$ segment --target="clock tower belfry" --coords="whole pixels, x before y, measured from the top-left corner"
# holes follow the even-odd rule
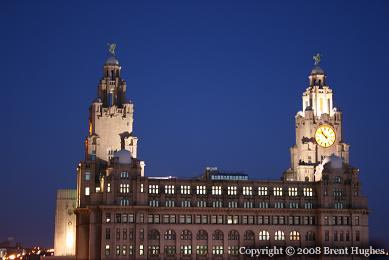
[[[315,174],[320,163],[327,157],[333,155],[341,157],[345,163],[349,163],[349,145],[345,143],[342,134],[342,112],[333,106],[333,92],[326,82],[326,73],[319,67],[320,55],[314,55],[315,65],[309,76],[309,85],[304,92],[302,96],[302,111],[297,112],[295,117],[296,143],[290,148],[291,162],[291,167],[284,174],[285,179],[291,181],[319,181],[321,174]]]

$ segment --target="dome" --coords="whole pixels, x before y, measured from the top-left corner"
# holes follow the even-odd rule
[[[343,162],[342,158],[337,156],[333,154],[332,155],[327,157],[323,160],[322,165],[325,165],[329,163],[331,168],[336,169],[341,169],[343,166]]]
[[[130,164],[132,159],[131,152],[123,149],[119,151],[114,153],[114,156],[116,159],[117,157],[120,164]]]
[[[316,66],[312,69],[311,74],[312,75],[317,75],[321,74],[319,75],[324,75],[324,70],[318,66]]]
[[[119,63],[117,59],[113,56],[111,56],[106,60],[105,64],[115,65],[119,65]]]

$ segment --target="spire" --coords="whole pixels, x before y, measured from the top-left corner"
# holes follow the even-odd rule
[[[103,77],[100,81],[98,89],[98,96],[103,104],[103,107],[109,107],[113,106],[122,107],[126,101],[125,97],[126,89],[126,85],[125,81],[121,77],[121,67],[116,57],[116,43],[108,43],[108,48],[109,56],[104,65],[104,71]]]

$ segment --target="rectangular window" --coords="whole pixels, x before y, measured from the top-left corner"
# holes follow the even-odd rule
[[[184,255],[191,255],[192,253],[192,249],[191,245],[181,245],[181,254]]]
[[[220,186],[212,186],[212,195],[221,195],[222,193],[222,187]]]
[[[85,172],[85,180],[88,181],[90,180],[91,174],[90,172]]]
[[[175,202],[172,200],[166,200],[165,203],[165,207],[174,207],[175,206]]]
[[[106,240],[110,240],[110,228],[106,228],[105,232],[106,230],[105,234]]]
[[[297,188],[295,187],[289,187],[288,190],[288,195],[291,196],[297,196],[298,195]]]
[[[111,183],[107,183],[107,191],[108,193],[111,192]]]
[[[268,195],[268,188],[266,187],[258,187],[258,195],[260,196],[264,196]]]
[[[356,226],[360,225],[359,222],[359,216],[355,216],[355,225],[358,225]]]
[[[140,192],[143,193],[144,191],[144,184],[142,184],[144,183],[140,184]]]
[[[273,191],[273,195],[276,196],[282,196],[283,193],[282,188],[283,187],[274,187]]]
[[[105,221],[106,223],[110,223],[111,221],[111,213],[106,213],[106,217]]]
[[[182,185],[181,188],[181,194],[185,194],[186,195],[190,194],[190,186],[186,185]]]
[[[159,186],[157,185],[149,185],[149,194],[158,194],[159,192]]]
[[[173,185],[165,185],[165,194],[174,194],[175,192],[175,186]]]
[[[243,187],[243,195],[251,196],[252,194],[252,187]]]
[[[229,201],[228,203],[228,207],[231,208],[237,208],[238,206],[238,202],[236,201]]]
[[[237,187],[235,186],[228,186],[227,191],[229,196],[230,195],[237,195]]]
[[[304,188],[303,191],[304,196],[308,197],[312,197],[313,196],[313,192],[312,188]]]
[[[89,196],[90,194],[90,188],[89,187],[85,187],[85,196]]]
[[[144,245],[139,245],[139,255],[143,256],[144,254]]]
[[[110,245],[105,245],[105,255],[108,256],[110,255]]]
[[[206,186],[196,186],[196,193],[199,195],[205,195],[206,193]]]

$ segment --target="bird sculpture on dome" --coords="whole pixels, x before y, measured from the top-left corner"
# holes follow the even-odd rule
[[[108,50],[114,57],[115,55],[116,44],[114,43],[108,43],[107,45],[109,46]]]
[[[320,62],[321,61],[321,57],[319,53],[317,53],[317,54],[313,56],[314,64],[315,65],[317,66]]]

